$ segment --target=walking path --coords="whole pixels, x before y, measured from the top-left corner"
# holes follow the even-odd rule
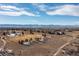
[[[6,42],[3,38],[2,40],[2,36],[0,39],[3,43],[4,44],[0,47],[0,51],[4,50],[6,43]]]
[[[76,38],[75,36],[72,36],[72,39],[63,45],[58,49],[56,53],[54,53],[54,55],[53,56],[59,55],[58,54],[62,49],[63,48],[69,44],[72,43],[70,42]]]

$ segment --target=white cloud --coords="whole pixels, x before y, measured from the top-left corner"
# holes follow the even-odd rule
[[[0,9],[5,10],[13,10],[11,9],[15,10],[19,10],[20,9],[14,6],[8,6],[2,5],[4,6],[0,6]]]
[[[13,16],[17,16],[26,15],[31,16],[35,16],[35,15],[29,12],[23,11],[16,12],[18,11],[12,12],[7,12],[9,11],[6,12],[0,11],[0,14],[3,15]]]
[[[52,10],[61,8],[61,6],[50,6],[44,3],[33,3],[35,4],[31,4],[40,10],[38,11],[43,11],[44,12]]]
[[[0,8],[1,12],[0,10],[0,15],[4,15],[13,16],[19,16],[24,15],[31,16],[35,16],[37,15],[33,13],[23,9],[24,8],[19,8],[15,6],[9,6],[11,5],[5,6],[6,5],[1,5]],[[1,11],[4,10],[6,11]]]
[[[32,12],[28,11],[23,8],[15,7],[17,6],[5,5],[0,5],[0,15],[4,15],[13,16],[19,16],[23,15],[32,16],[41,16],[39,14],[41,13],[39,12],[40,11],[43,11],[44,12],[48,15],[66,15],[75,16],[79,16],[79,5],[70,5],[56,6],[49,6],[45,4],[42,3],[38,4],[36,3],[31,5],[36,6],[34,7],[38,8],[38,10],[40,10],[38,11],[34,11],[37,12],[35,14]],[[3,11],[1,10],[5,10],[5,12]]]
[[[46,11],[48,8],[48,6],[42,3],[33,3],[35,4],[31,4],[40,10],[41,11]]]
[[[65,5],[61,6],[58,7],[61,7],[55,10],[50,11],[46,11],[46,14],[51,15],[66,15],[75,16],[79,16],[79,5]]]

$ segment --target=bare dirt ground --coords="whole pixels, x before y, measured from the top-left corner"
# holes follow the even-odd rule
[[[61,47],[66,44],[71,40],[73,39],[73,36],[75,36],[79,35],[79,31],[75,31],[71,32],[66,32],[66,35],[61,35],[47,34],[47,36],[48,40],[44,43],[33,43],[32,45],[28,46],[20,45],[18,42],[18,40],[22,40],[29,37],[27,37],[28,34],[27,33],[21,36],[11,37],[7,37],[7,39],[5,40],[7,43],[5,47],[6,50],[7,48],[13,50],[13,51],[16,57],[17,56],[54,56],[59,55],[57,56],[62,55],[63,55],[61,52],[62,47],[61,49]],[[39,34],[39,35],[42,33],[36,33],[32,34],[35,35],[33,37]],[[1,40],[0,39],[0,48],[3,44]],[[58,53],[57,51],[60,49],[60,50]],[[32,37],[32,36],[31,35],[31,37]]]

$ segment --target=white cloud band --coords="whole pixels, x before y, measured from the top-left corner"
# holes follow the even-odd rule
[[[4,6],[0,6],[0,10],[6,10],[4,11],[0,11],[0,15],[4,15],[13,16],[19,16],[23,15],[32,16],[37,16],[33,13],[28,11],[23,9],[24,8],[19,8],[15,6],[8,6],[2,5]],[[11,10],[12,10],[12,11],[11,12]]]
[[[77,5],[64,5],[62,6],[61,7],[61,8],[51,11],[46,11],[46,14],[51,15],[64,15],[75,16],[79,16],[79,5],[75,6]]]

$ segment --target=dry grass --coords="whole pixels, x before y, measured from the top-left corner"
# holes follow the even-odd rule
[[[24,33],[26,34],[18,36],[14,37],[11,37],[7,38],[6,42],[7,41],[6,49],[7,48],[12,49],[14,51],[15,55],[19,55],[28,56],[26,55],[33,56],[31,55],[35,56],[40,55],[45,56],[43,55],[47,56],[45,55],[49,56],[54,54],[59,48],[73,38],[69,36],[68,36],[67,35],[72,35],[70,36],[75,36],[79,35],[79,31],[75,31],[71,32],[67,32],[66,34],[68,34],[66,35],[60,35],[47,34],[48,40],[46,43],[41,44],[37,43],[32,45],[28,47],[29,46],[24,46],[17,43],[19,40],[23,40],[33,38],[34,41],[34,38],[39,37],[39,38],[42,37],[42,33],[36,33],[38,32],[35,33],[34,31],[34,34],[30,34]],[[1,41],[0,40],[0,45],[2,45]],[[63,55],[61,53],[58,55]]]

